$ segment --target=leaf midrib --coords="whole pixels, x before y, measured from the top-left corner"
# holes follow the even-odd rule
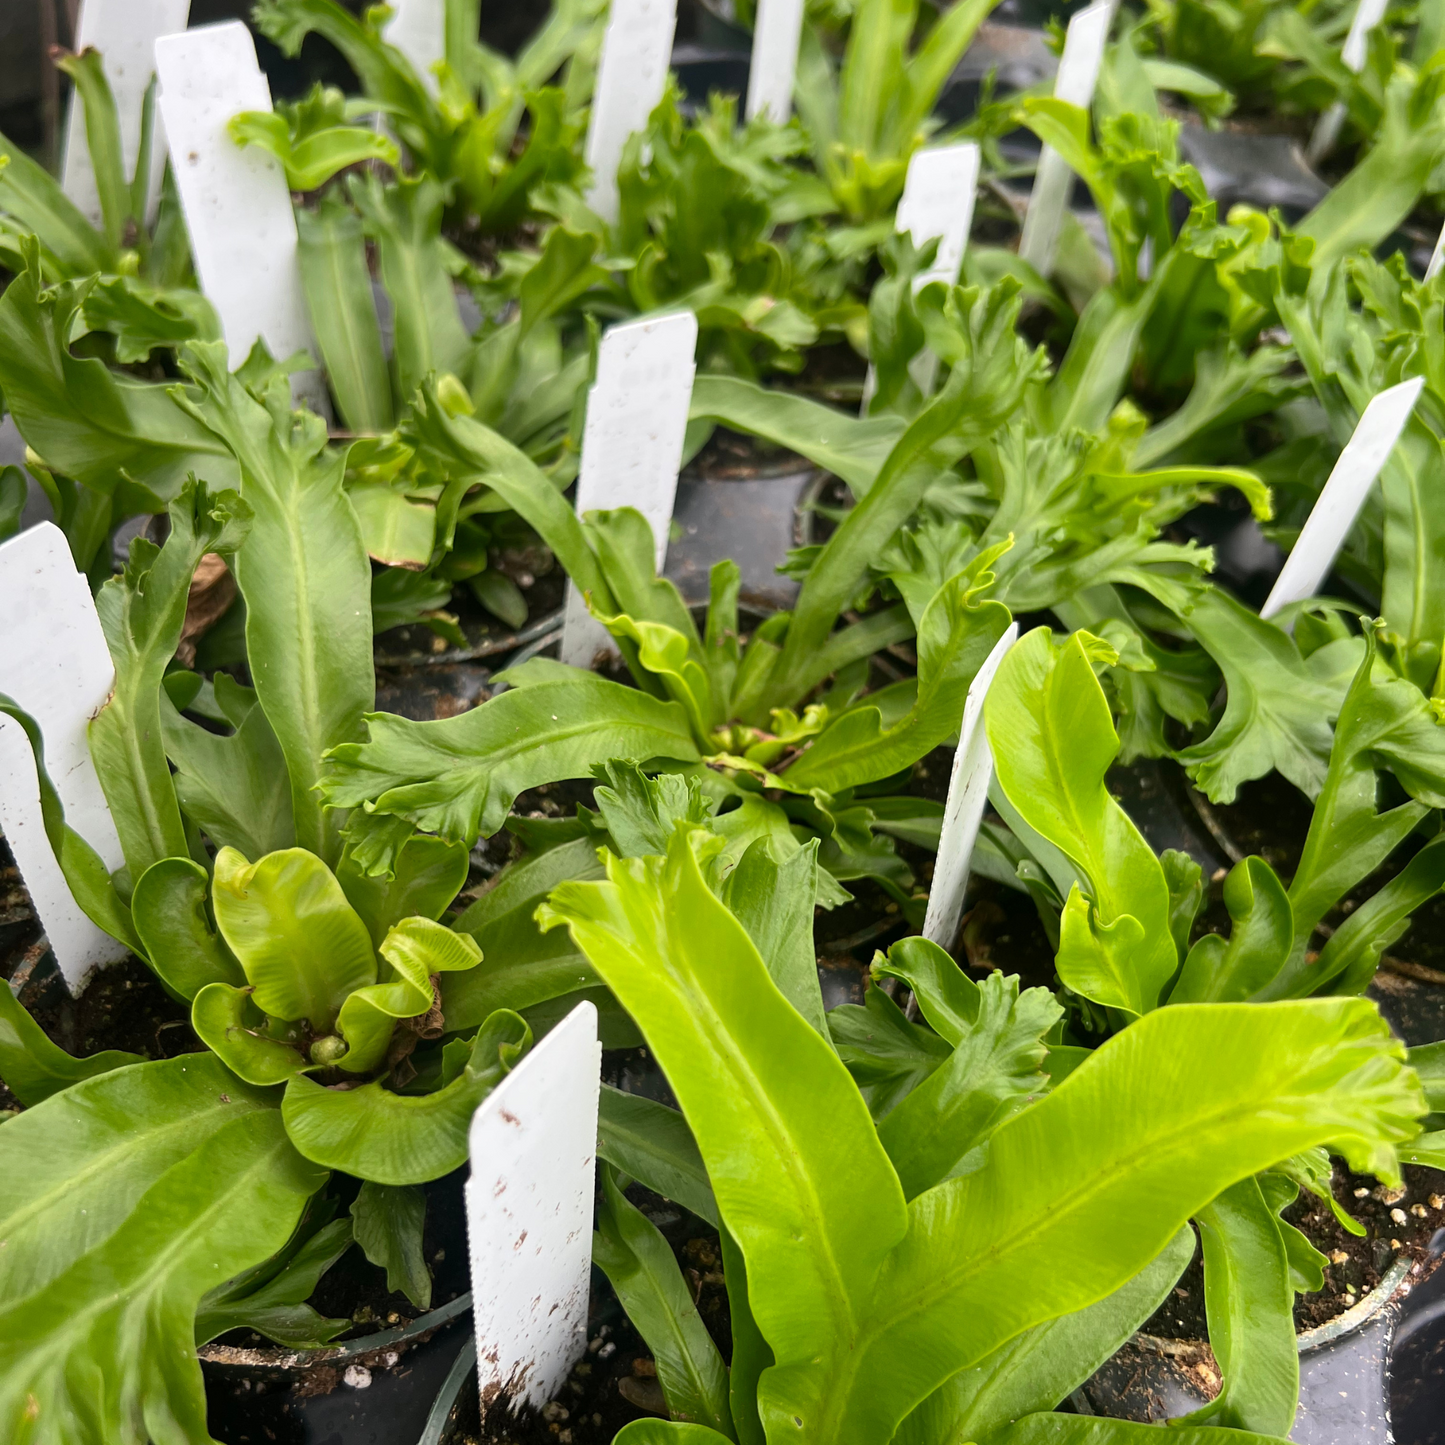
[[[132,1137],[119,1137],[114,1145],[100,1154],[90,1156],[87,1162],[77,1173],[69,1174],[49,1190],[0,1220],[0,1232],[8,1236],[32,1218],[98,1174],[104,1174],[118,1155],[134,1155],[137,1141]],[[194,1129],[198,1121],[223,1110],[234,1111],[238,1105],[217,1103],[203,1112],[186,1116],[152,1131],[148,1136],[149,1141],[163,1145],[167,1137],[173,1133]],[[243,1102],[239,1108],[250,1113],[264,1112],[268,1106]]]
[[[1119,1168],[1099,1167],[1090,1185],[1074,1192],[1063,1206],[1054,1201],[1033,1223],[1000,1239],[999,1244],[951,1270],[941,1269],[924,1288],[918,1290],[902,1308],[866,1326],[849,1356],[854,1365],[827,1395],[841,1405],[851,1400],[859,1367],[879,1340],[908,1320],[933,1309],[951,1295],[961,1293],[971,1279],[1003,1259],[1033,1252],[1035,1237],[1092,1205],[1098,1195],[1114,1190]],[[1182,1120],[1175,1127],[1141,1145],[1137,1142],[1126,1151],[1120,1148],[1114,1165],[1127,1168],[1129,1157],[1169,1155],[1177,1147],[1194,1156],[1207,1152],[1201,1142],[1218,1131],[1237,1127],[1237,1111],[1223,1106],[1203,1119]]]
[[[284,1134],[276,1143],[233,1180],[227,1189],[166,1242],[146,1263],[140,1281],[99,1296],[67,1317],[64,1325],[47,1336],[51,1347],[38,1346],[32,1356],[42,1362],[59,1354],[64,1356],[68,1344],[76,1335],[83,1334],[92,1320],[112,1307],[118,1299],[125,1299],[125,1313],[130,1314],[140,1307],[143,1316],[152,1313],[144,1304],[168,1283],[172,1260],[187,1247],[197,1232],[208,1232],[213,1217],[225,1212],[237,1195],[248,1193],[253,1177],[266,1171],[277,1156],[291,1147]],[[113,1235],[98,1243],[87,1255],[105,1247]],[[27,1301],[21,1300],[10,1306],[6,1313],[23,1306]]]
[[[478,776],[498,771],[504,763],[528,754],[560,741],[570,741],[581,735],[596,735],[604,730],[611,731],[624,728],[651,731],[670,738],[686,740],[696,753],[691,736],[691,729],[686,726],[674,732],[650,721],[631,722],[613,718],[600,723],[583,718],[574,723],[563,724],[540,740],[534,734],[523,740],[500,744],[489,751],[484,759],[476,759],[468,770]],[[453,759],[465,762],[465,756],[451,749],[437,749]],[[414,774],[399,775],[409,782],[416,780]],[[664,706],[674,706],[685,712],[680,703],[672,701]],[[523,731],[524,724],[518,724],[517,732]]]
[[[755,1115],[762,1124],[785,1174],[793,1183],[794,1196],[804,1203],[819,1245],[813,1252],[814,1259],[822,1258],[827,1267],[819,1272],[825,1289],[833,1301],[833,1315],[844,1323],[847,1331],[834,1331],[834,1352],[842,1347],[844,1338],[850,1346],[859,1334],[857,1315],[826,1225],[826,1215],[809,1171],[800,1164],[806,1151],[794,1141],[781,1112],[774,1106],[770,1094],[727,1029],[709,994],[694,983],[694,972],[690,969],[679,979],[684,995],[691,999],[693,1016],[712,1035],[714,1049],[754,1103]],[[756,1298],[756,1287],[749,1291]]]

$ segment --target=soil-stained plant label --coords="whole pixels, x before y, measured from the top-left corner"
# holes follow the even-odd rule
[[[552,1398],[585,1348],[590,1282],[591,1242],[601,1054],[595,1006],[580,1003],[491,1094],[476,1111],[470,1129],[471,1175],[465,1188],[482,1411],[484,1418],[499,1401],[540,1406]]]

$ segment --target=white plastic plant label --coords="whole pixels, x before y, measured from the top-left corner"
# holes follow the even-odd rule
[[[1359,0],[1350,28],[1341,51],[1341,62],[1355,75],[1362,71],[1367,57],[1369,35],[1385,15],[1388,0]],[[1305,156],[1311,165],[1317,164],[1333,150],[1347,113],[1345,105],[1336,100],[1322,113],[1311,135]]]
[[[914,279],[914,293],[930,282],[941,280],[950,283],[957,282],[971,226],[980,162],[979,147],[968,141],[954,146],[918,150],[911,158],[895,219],[895,231],[908,231],[916,248],[934,239],[940,241],[933,265]],[[926,348],[910,362],[909,373],[925,397],[933,392],[939,360]],[[876,386],[876,373],[870,364],[864,385],[861,413],[866,417]]]
[[[1425,272],[1425,280],[1430,281],[1438,274],[1445,259],[1445,226],[1442,226],[1442,230],[1436,242],[1432,255]]]
[[[767,115],[775,124],[786,124],[792,112],[793,93],[804,6],[803,0],[757,0],[745,116],[750,120],[759,115]]]
[[[283,167],[261,147],[237,145],[226,126],[237,112],[272,109],[269,85],[258,64],[250,31],[239,21],[188,30],[158,39],[154,50],[161,91],[159,102],[200,286],[218,313],[233,369],[240,366],[259,337],[278,362],[313,346],[300,278],[296,224]],[[325,395],[317,372],[293,375],[293,391],[324,411]]]
[[[1041,152],[1019,246],[1019,255],[1046,276],[1051,272],[1059,233],[1074,177],[1062,156],[1046,145]],[[1070,19],[1053,91],[1053,96],[1088,111],[1091,103],[1114,11],[1114,0],[1101,0]]]
[[[912,156],[896,215],[896,231],[909,231],[916,247],[936,238],[940,241],[933,265],[914,280],[914,291],[933,281],[955,282],[958,277],[972,221],[980,162],[980,150],[974,142],[920,150]]]
[[[983,719],[984,701],[1001,662],[1018,637],[1019,627],[1016,621],[1007,628],[983,664],[968,691],[953,766],[923,932],[924,936],[949,952],[956,941],[971,867],[971,857],[985,810],[993,763]]]
[[[1410,415],[1425,381],[1417,376],[1378,393],[1367,406],[1319,496],[1259,615],[1268,619],[1288,605],[1314,596],[1326,577],[1370,489],[1386,463]]]
[[[127,180],[133,175],[139,157],[145,96],[154,74],[154,43],[159,37],[185,28],[191,0],[82,0],[76,27],[75,51],[95,49],[102,55],[106,76],[116,103],[123,164]],[[103,226],[103,216],[86,137],[84,107],[72,91],[68,115],[62,175],[64,191],[97,230]],[[151,216],[151,199],[157,200],[166,156],[157,112],[148,173],[146,216]]]
[[[124,864],[119,839],[90,756],[86,728],[114,685],[114,670],[86,578],[77,571],[63,533],[51,523],[41,523],[0,546],[0,672],[0,690],[33,718],[42,733],[46,770],[59,795],[67,823],[91,844],[112,872]],[[29,739],[20,723],[0,714],[0,824],[67,984],[76,993],[91,969],[126,957],[126,948],[97,927],[76,905],[48,840],[42,816],[38,778]]]
[[[910,232],[916,247],[936,238],[940,241],[933,265],[914,279],[914,293],[934,280],[952,284],[958,279],[972,223],[980,161],[979,147],[968,141],[954,146],[920,150],[912,157],[896,216],[896,230]],[[925,349],[910,364],[910,374],[924,396],[933,393],[939,360],[932,351]]]
[[[477,1109],[470,1127],[470,1176],[465,1188],[481,1405],[484,1422],[500,1402],[541,1406],[553,1398],[586,1346],[601,1056],[595,1005],[584,1001],[550,1032]]]
[[[1358,74],[1363,70],[1367,55],[1369,34],[1383,19],[1387,6],[1387,0],[1360,0],[1341,52],[1342,63],[1353,73]]]
[[[393,15],[384,32],[386,41],[401,51],[434,95],[439,85],[431,67],[445,59],[445,0],[390,0]]]
[[[614,326],[605,333],[599,349],[597,378],[589,392],[576,501],[578,514],[629,506],[641,512],[653,531],[656,567],[660,574],[665,562],[694,376],[698,324],[692,312],[679,312]],[[589,615],[585,601],[575,585],[569,584],[561,649],[563,662],[589,667],[599,649],[611,648],[611,636]]]
[[[619,196],[616,174],[629,136],[645,127],[649,115],[661,99],[665,88],[676,22],[676,0],[613,0],[600,54],[584,158],[594,174],[586,203],[609,224],[618,220]]]

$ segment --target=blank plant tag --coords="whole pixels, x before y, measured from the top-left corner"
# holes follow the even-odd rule
[[[919,150],[912,156],[896,216],[896,230],[910,232],[916,247],[936,238],[940,241],[933,265],[914,280],[914,291],[933,281],[955,282],[959,274],[973,214],[980,161],[979,147],[973,142],[968,142],[952,146]]]
[[[694,376],[698,322],[692,312],[679,312],[614,326],[603,337],[599,351],[597,378],[589,393],[576,501],[578,514],[629,506],[641,512],[653,530],[656,568],[660,574],[665,562]],[[561,652],[563,662],[589,667],[599,649],[611,649],[611,637],[588,613],[585,600],[574,584],[569,584]]]
[[[935,239],[940,241],[933,265],[914,279],[914,294],[932,281],[957,282],[971,226],[980,160],[978,145],[968,142],[953,146],[919,150],[911,158],[895,221],[895,231],[910,232],[915,248]],[[932,393],[937,374],[938,358],[925,347],[909,364],[910,375],[925,397]],[[864,383],[862,414],[866,416],[876,387],[876,374],[871,364]]]
[[[258,65],[252,37],[244,23],[229,22],[168,35],[155,43],[156,64],[161,90],[159,102],[200,286],[218,313],[233,370],[241,365],[259,338],[278,362],[312,346],[297,256],[297,230],[284,170],[275,158],[258,146],[238,146],[226,126],[238,112],[272,109],[269,85]],[[318,373],[293,374],[293,391],[320,411],[327,408]]]
[[[983,706],[989,688],[1001,662],[1019,635],[1016,621],[1008,627],[983,664],[968,691],[953,766],[923,932],[925,937],[950,952],[957,938],[970,871],[972,855],[986,805],[993,763],[984,725]]]
[[[445,0],[391,0],[391,7],[394,13],[384,32],[386,41],[401,51],[434,95],[439,86],[431,67],[445,59]]]
[[[624,147],[631,135],[645,127],[649,114],[663,98],[676,23],[676,0],[612,0],[600,57],[584,158],[594,174],[586,202],[605,222],[616,223],[619,213],[617,174]]]
[[[1425,280],[1432,280],[1440,270],[1443,262],[1445,262],[1445,226],[1442,226],[1442,230],[1437,240],[1425,273]]]
[[[119,839],[90,756],[86,726],[105,701],[114,683],[114,670],[86,578],[77,571],[63,533],[51,523],[41,523],[0,546],[0,684],[0,690],[33,718],[42,733],[46,770],[59,795],[67,823],[92,845],[112,872],[124,864]],[[74,901],[45,833],[34,755],[23,727],[6,715],[0,715],[0,824],[68,986],[74,994],[92,969],[125,957],[127,949],[93,924]]]
[[[786,124],[791,115],[796,66],[804,7],[803,0],[757,0],[746,106],[747,120],[764,113],[778,125]]]
[[[1259,615],[1268,619],[1288,605],[1314,596],[1331,568],[1370,489],[1386,463],[1423,387],[1424,379],[1418,377],[1400,383],[1376,395],[1367,406],[1319,496]]]
[[[595,1005],[584,1001],[550,1032],[478,1108],[470,1125],[470,1176],[465,1188],[481,1404],[484,1422],[500,1400],[539,1407],[554,1397],[586,1346],[601,1054]]]
[[[911,159],[896,218],[896,229],[909,231],[916,247],[936,237],[940,241],[933,266],[913,280],[914,293],[933,281],[957,282],[972,222],[980,162],[979,147],[970,141],[959,145],[918,151]],[[938,357],[925,347],[910,363],[910,374],[925,397],[933,392],[938,368]]]
[[[102,54],[107,79],[116,103],[124,171],[129,182],[139,157],[145,96],[154,73],[154,44],[159,37],[185,28],[191,0],[82,0],[76,27],[75,52],[93,48]],[[84,107],[73,90],[68,113],[62,184],[67,195],[98,230],[103,226],[103,215],[87,142]],[[146,215],[150,217],[150,198],[157,198],[165,159],[164,138],[153,131],[148,177]]]
[[[1359,74],[1363,69],[1367,55],[1369,33],[1381,22],[1389,0],[1359,0],[1350,28],[1341,51],[1341,61],[1353,74]],[[1347,113],[1346,105],[1336,100],[1319,117],[1307,147],[1306,158],[1311,165],[1316,165],[1333,150]]]
[[[1044,276],[1049,275],[1074,176],[1066,163],[1051,147],[1044,146],[1041,153],[1019,245],[1019,255]],[[1101,0],[1070,19],[1053,92],[1053,96],[1088,111],[1091,103],[1114,11],[1114,0]]]

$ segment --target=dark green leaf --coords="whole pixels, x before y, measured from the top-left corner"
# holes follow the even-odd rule
[[[315,211],[302,208],[297,214],[299,265],[309,313],[329,385],[341,418],[352,431],[387,432],[393,425],[392,392],[372,290],[360,218],[330,194]]]
[[[82,108],[85,139],[102,213],[106,240],[113,252],[122,245],[130,215],[130,196],[125,174],[118,112],[99,51],[88,48],[79,54],[61,54],[55,63],[58,69],[70,77]],[[71,123],[81,124],[81,116],[75,116]]]
[[[664,854],[677,822],[705,823],[712,810],[703,799],[698,779],[668,772],[651,779],[635,763],[611,762],[600,765],[593,771],[599,782],[594,795],[604,824],[620,856],[633,857]]]
[[[1224,713],[1207,739],[1178,753],[1197,786],[1214,802],[1232,802],[1241,783],[1278,771],[1312,797],[1322,786],[1331,744],[1330,718],[1338,713],[1348,681],[1358,662],[1358,642],[1345,638],[1302,658],[1293,638],[1272,623],[1262,619],[1218,588],[1210,588],[1201,593],[1183,620],[1223,672],[1227,696]]]
[[[386,1270],[388,1291],[402,1291],[419,1310],[426,1311],[431,1305],[432,1280],[422,1251],[427,1199],[423,1190],[415,1185],[395,1186],[365,1181],[351,1207],[352,1226],[355,1239],[371,1263]]]
[[[949,1058],[879,1123],[879,1135],[910,1199],[941,1182],[1008,1117],[1047,1089],[1047,1078],[1039,1071],[1047,1049],[1041,1039],[1063,1014],[1049,990],[1035,987],[1020,993],[1018,978],[993,972],[980,984],[977,1016]]]
[[[381,277],[392,303],[395,330],[392,357],[397,395],[408,400],[429,373],[463,373],[469,339],[462,325],[449,272],[445,266],[440,230],[445,191],[436,179],[425,175],[383,187],[377,176],[353,176],[349,192],[379,250]]]
[[[624,1173],[660,1195],[684,1206],[716,1227],[719,1221],[717,1207],[696,1143],[681,1112],[642,1096],[625,1093],[604,1083],[599,1099],[598,1155]]]
[[[206,552],[234,553],[249,533],[250,507],[232,490],[213,495],[203,483],[189,481],[169,508],[170,534],[161,549],[143,538],[133,540],[126,570],[103,585],[95,604],[117,674],[112,692],[87,729],[90,747],[132,877],[138,879],[156,860],[190,854],[163,743],[160,698],[162,677],[179,644],[193,574]]]
[[[1293,1426],[1298,1401],[1299,1369],[1293,1314],[1294,1293],[1281,1229],[1254,1178],[1233,1185],[1197,1215],[1204,1255],[1206,1303],[1210,1340],[1223,1376],[1223,1387],[1215,1400],[1189,1418],[1193,1421],[1282,1436]]]
[[[25,474],[18,466],[0,466],[0,541],[7,540],[19,531],[28,492]]]
[[[695,379],[689,417],[711,419],[793,450],[847,482],[856,497],[868,491],[906,427],[901,417],[889,415],[860,419],[799,395],[767,389],[740,378],[703,373]]]
[[[952,1052],[950,1045],[934,1033],[911,1022],[880,987],[869,986],[863,1006],[841,1004],[830,1011],[827,1017],[832,1043],[857,1084],[875,1120],[883,1118],[948,1060]]]
[[[594,1262],[603,1270],[652,1355],[669,1412],[674,1419],[704,1424],[731,1438],[733,1432],[729,1406],[727,1369],[701,1318],[672,1249],[660,1232],[624,1195],[612,1168],[602,1167],[602,1195],[592,1253]]]
[[[854,707],[824,731],[783,775],[789,786],[805,791],[817,786],[835,794],[900,773],[959,730],[964,702],[969,684],[1011,621],[1009,610],[997,601],[978,599],[972,577],[960,576],[941,588],[918,623],[919,666],[916,695],[902,718],[887,726],[879,709],[866,703]]]
[[[43,741],[38,724],[9,697],[0,692],[0,711],[18,722],[24,729],[34,757],[46,836],[76,903],[95,924],[142,957],[145,949],[134,929],[129,907],[117,891],[106,863],[89,843],[65,822],[63,806],[45,767]]]
[[[730,1408],[739,1445],[765,1445],[765,1432],[758,1410],[758,1386],[763,1372],[774,1363],[774,1355],[759,1329],[751,1310],[745,1261],[741,1251],[725,1226],[721,1226],[719,1239],[727,1291],[732,1337],[732,1352],[729,1364]]]
[[[160,699],[162,733],[167,757],[175,768],[173,782],[182,813],[218,847],[231,847],[251,858],[294,846],[296,839],[290,787],[285,786],[286,764],[273,729],[253,690],[241,686],[225,673],[216,673],[213,686],[219,709],[235,729],[225,737],[182,716],[166,696]]]
[[[45,168],[4,137],[0,135],[0,212],[18,222],[25,232],[33,233],[52,280],[68,279],[113,270],[117,259],[114,248],[96,231]]]
[[[341,1219],[315,1227],[312,1215],[324,1219],[335,1209],[333,1201],[325,1201],[322,1211],[313,1206],[285,1252],[209,1293],[202,1299],[196,1318],[196,1343],[201,1345],[234,1328],[251,1329],[290,1349],[315,1349],[329,1344],[352,1324],[350,1318],[326,1319],[304,1301],[313,1293],[320,1278],[353,1243],[350,1222]]]
[[[177,494],[187,475],[197,472],[218,488],[237,483],[236,465],[222,442],[183,411],[165,386],[140,382],[110,371],[99,358],[75,358],[69,348],[72,329],[92,282],[68,283],[43,291],[37,256],[29,250],[26,269],[9,283],[0,299],[0,390],[21,434],[50,468],[106,496],[128,477],[140,485],[156,511]]]
[[[412,835],[397,850],[392,873],[375,876],[364,871],[348,848],[336,873],[350,905],[361,916],[375,945],[379,945],[393,927],[407,917],[419,916],[429,920],[438,920],[466,883],[469,865],[467,848],[459,844],[431,836]]]

